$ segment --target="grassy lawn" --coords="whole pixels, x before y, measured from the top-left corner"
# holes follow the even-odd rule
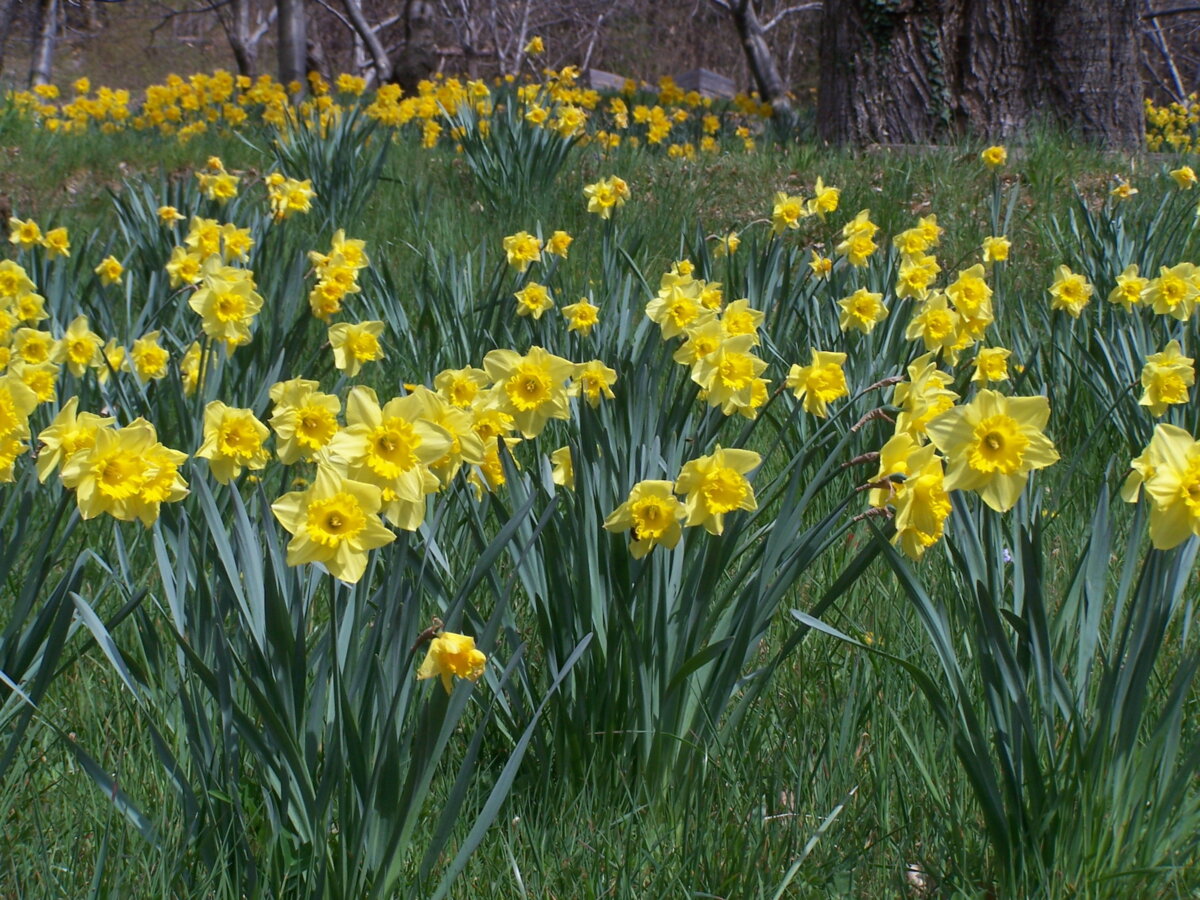
[[[424,149],[419,126],[390,132],[350,121],[291,138],[263,125],[181,141],[147,132],[51,134],[11,110],[0,116],[0,197],[15,217],[70,229],[71,257],[9,247],[46,301],[41,329],[58,338],[78,314],[122,346],[157,330],[171,360],[161,381],[99,367],[56,373],[57,395],[26,414],[32,448],[69,398],[125,427],[144,415],[164,446],[183,451],[188,495],[163,500],[139,522],[118,503],[85,517],[83,492],[22,456],[0,491],[0,822],[0,896],[23,897],[814,897],[1196,897],[1200,799],[1194,618],[1200,457],[1195,387],[1156,419],[1140,401],[1142,364],[1173,339],[1195,354],[1200,276],[1181,269],[1182,316],[1108,302],[1129,264],[1150,280],[1196,257],[1195,199],[1165,174],[1187,160],[1112,156],[1052,134],[1034,134],[995,172],[980,163],[978,145],[854,152],[762,137],[750,153],[729,135],[719,152],[679,160],[650,147],[572,146],[561,168],[532,169],[530,191],[490,177],[468,138]],[[914,413],[892,389],[919,381],[922,336],[905,334],[924,301],[896,294],[902,258],[892,238],[933,214],[940,229],[938,294],[978,263],[996,316],[976,345],[936,350],[930,361],[962,410],[990,387],[1010,397],[1046,397],[1057,462],[1037,470],[1003,512],[985,506],[979,488],[952,489],[924,556],[911,560],[890,544],[919,471],[877,471],[877,453]],[[440,458],[475,438],[492,452],[424,488],[357,578],[291,557],[279,498],[316,490],[329,459],[282,462],[278,382],[309,377],[335,398],[345,434],[369,432],[353,410],[433,393],[441,371],[486,369],[478,405],[415,417]],[[767,399],[720,402],[677,355],[684,340],[647,319],[646,304],[682,277],[678,261],[766,316],[753,330]],[[723,528],[690,526],[634,559],[631,532],[602,526],[641,480],[669,482],[722,446],[757,454],[751,503],[730,507]],[[261,302],[250,343],[224,353],[187,301],[209,285],[170,284],[163,268],[196,214],[251,229],[253,249],[210,265],[250,271]],[[536,427],[524,428],[493,351],[537,346],[576,364],[598,359],[614,370],[613,398],[590,405],[582,387]],[[382,321],[384,358],[353,376],[339,369],[309,301],[338,228],[369,256],[335,322]],[[201,457],[205,406],[218,400],[271,422],[278,453],[224,485]],[[488,654],[479,680],[416,681],[434,616]],[[845,353],[847,390],[818,418],[786,386],[815,349]],[[771,231],[777,192],[810,198],[817,177],[841,190],[835,211]],[[273,221],[263,179],[274,170],[318,185],[311,212]],[[508,234],[571,234],[570,252],[519,271],[504,260]],[[879,293],[889,312],[868,335],[839,328],[840,301],[860,288]],[[1086,276],[1095,292],[1079,317],[1050,307],[1059,265]],[[1165,421],[1173,450],[1152,459],[1140,503],[1120,502],[1127,473]],[[869,209],[879,249],[860,267],[837,248],[857,211]],[[242,181],[228,206],[202,195],[195,176],[214,155]],[[583,187],[617,174],[631,197],[604,218],[588,211]],[[972,361],[982,346],[1011,349],[1005,384],[974,383]],[[1176,465],[1180,540],[1166,547],[1158,481]],[[517,316],[512,294],[532,281],[548,284],[557,306],[540,318]],[[568,331],[560,309],[586,296],[600,307],[593,335]],[[575,486],[555,484],[551,453],[570,447]],[[92,269],[109,253],[125,265],[121,283],[103,286]],[[1004,234],[1009,259],[982,266],[982,239]],[[344,450],[337,478],[365,480],[370,464]],[[183,364],[194,340],[205,372],[191,392]],[[498,408],[518,416],[498,437],[479,424]],[[169,202],[187,219],[164,228],[155,211]],[[1109,196],[1119,178],[1139,190],[1125,203]],[[811,273],[814,255],[835,260],[826,280]],[[731,230],[741,235],[735,254],[714,252]],[[867,488],[893,496],[870,514]]]

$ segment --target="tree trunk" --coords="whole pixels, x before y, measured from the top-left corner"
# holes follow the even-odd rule
[[[400,85],[406,94],[416,93],[420,81],[428,78],[436,71],[438,62],[433,26],[436,14],[433,5],[425,0],[407,0],[404,11],[405,38],[397,57],[392,64],[393,71],[389,81]]]
[[[11,33],[17,7],[18,0],[0,0],[0,72],[3,72],[7,43]]]
[[[910,0],[886,7],[871,0],[826,0],[820,39],[821,58],[818,97],[818,125],[822,139],[834,143],[925,143],[934,140],[951,124],[937,15]]]
[[[279,77],[282,84],[287,85],[295,80],[304,86],[306,73],[305,68],[307,48],[307,14],[304,0],[278,0],[278,47]]]
[[[251,77],[257,74],[257,41],[252,41],[251,32],[250,0],[233,0],[227,15],[225,8],[218,8],[217,13],[230,45],[240,75]]]
[[[826,0],[822,30],[818,128],[823,139],[835,143],[923,143],[966,132],[1001,140],[1020,134],[1039,116],[1076,132],[1082,138],[1124,147],[1140,145],[1143,129],[1138,55],[1137,0],[903,0],[885,5],[876,0]]]
[[[1028,7],[1039,0],[1006,0],[990,3],[973,0],[958,0],[958,8],[944,34],[947,45],[960,47],[960,52],[952,55],[952,64],[949,71],[956,132],[970,131],[997,140],[1005,140],[1023,131],[1036,111],[1031,105],[1029,66],[1031,48],[1037,39]]]
[[[766,33],[758,17],[753,0],[733,0],[729,9],[743,46],[747,61],[761,98],[772,106],[776,115],[789,122],[794,115],[786,84],[781,76],[774,56],[766,40]]]
[[[1049,77],[1041,86],[1041,97],[1062,123],[1090,141],[1127,148],[1141,147],[1144,137],[1143,95],[1138,53],[1141,32],[1137,0],[1047,0],[1034,6],[1044,19],[1037,24],[1046,41],[1040,62]]]
[[[362,9],[361,0],[343,0],[344,7],[358,37],[362,40],[370,54],[378,83],[383,84],[391,80],[393,69],[391,61],[379,35],[368,23]]]
[[[52,75],[53,56],[58,34],[58,17],[59,13],[58,0],[42,0],[37,7],[37,35],[31,61],[29,80],[31,87],[49,83]]]

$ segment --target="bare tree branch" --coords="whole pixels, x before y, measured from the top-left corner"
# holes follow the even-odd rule
[[[393,72],[393,66],[376,30],[369,25],[362,11],[361,0],[343,0],[343,4],[355,30],[365,43],[372,58],[377,78],[380,84],[386,83],[391,79]]]
[[[1200,12],[1200,5],[1193,5],[1191,6],[1179,7],[1156,11],[1151,11],[1142,15],[1141,18],[1146,19],[1154,19],[1190,13]]]
[[[1149,30],[1155,45],[1162,55],[1173,85],[1175,98],[1178,102],[1183,103],[1186,99],[1186,93],[1172,54],[1164,35],[1160,24],[1156,18],[1149,20],[1151,24]],[[1146,6],[1150,7],[1150,0],[1146,0]]]
[[[149,33],[153,36],[175,18],[179,16],[199,14],[218,10],[223,7],[231,4],[235,0],[216,0],[208,5],[195,8],[185,8],[174,10],[167,7],[167,11],[163,13],[158,24],[153,27]],[[157,4],[161,7],[166,4]]]
[[[788,7],[778,12],[767,22],[762,24],[762,31],[768,32],[775,28],[785,17],[797,13],[822,10],[824,5],[820,0],[814,0],[814,2],[810,2]]]
[[[358,32],[351,21],[339,10],[333,6],[326,0],[315,0],[319,5],[335,17],[353,34],[358,36]]]

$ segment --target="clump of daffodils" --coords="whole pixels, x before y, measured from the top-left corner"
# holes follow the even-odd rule
[[[205,168],[196,173],[201,193],[208,199],[224,204],[237,195],[239,178],[227,171],[221,159],[214,156],[208,159]]]
[[[104,513],[123,521],[140,520],[147,528],[158,519],[161,503],[181,501],[188,493],[188,487],[179,470],[188,455],[159,443],[155,426],[140,417],[122,427],[115,427],[113,419],[86,413],[77,414],[77,404],[68,403],[49,428],[39,434],[39,441],[50,448],[51,460],[38,474],[43,480],[59,464],[62,485],[75,491],[81,519],[90,519]]]
[[[593,213],[604,219],[609,219],[614,209],[624,205],[630,196],[630,191],[626,182],[618,176],[610,176],[588,185],[584,188],[583,192],[588,201],[587,209],[589,213]]]
[[[343,229],[339,229],[334,233],[328,254],[310,251],[309,256],[318,280],[308,297],[313,316],[327,322],[342,309],[342,303],[348,295],[359,293],[358,273],[370,264],[365,251],[365,241],[358,239],[347,239]]]
[[[701,396],[710,406],[719,407],[724,415],[739,414],[752,419],[768,400],[767,380],[761,377],[767,366],[753,351],[760,342],[758,328],[764,318],[761,311],[753,309],[745,298],[726,305],[720,284],[695,278],[691,261],[681,260],[662,276],[657,294],[646,305],[646,316],[659,325],[663,340],[683,339],[673,356],[676,362],[689,368],[691,380],[701,388]]]
[[[762,457],[754,451],[723,448],[718,444],[713,453],[690,461],[683,466],[676,481],[649,480],[640,482],[632,488],[627,500],[605,518],[604,527],[614,533],[631,532],[630,552],[636,558],[641,559],[657,546],[673,549],[678,543],[684,527],[702,527],[712,535],[723,534],[726,515],[739,510],[757,510],[756,497],[747,475],[760,466]],[[676,498],[676,494],[684,496],[683,502]]]
[[[312,201],[316,196],[310,179],[300,180],[289,178],[278,172],[273,172],[267,176],[265,180],[272,217],[277,222],[298,213],[308,213],[311,209]]]
[[[1128,502],[1136,502],[1144,491],[1150,505],[1149,534],[1154,548],[1167,550],[1177,546],[1193,535],[1200,535],[1200,442],[1184,429],[1170,424],[1159,424],[1155,429],[1150,442],[1141,455],[1131,462],[1132,471],[1122,490],[1122,497]]]

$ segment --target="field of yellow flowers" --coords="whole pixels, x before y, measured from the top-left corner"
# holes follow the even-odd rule
[[[1199,896],[1200,762],[1194,622],[1200,525],[1200,419],[1193,358],[1200,345],[1196,173],[1183,156],[1166,166],[1125,160],[1111,180],[1073,171],[1061,146],[973,147],[879,162],[792,144],[753,97],[717,104],[670,84],[601,97],[566,68],[538,82],[435,80],[410,97],[348,76],[288,86],[221,73],[169,79],[140,98],[87,83],[10,95],[0,118],[0,145],[29,159],[127,153],[135,166],[101,207],[14,203],[0,268],[0,711],[0,892],[14,896],[376,897]]]

